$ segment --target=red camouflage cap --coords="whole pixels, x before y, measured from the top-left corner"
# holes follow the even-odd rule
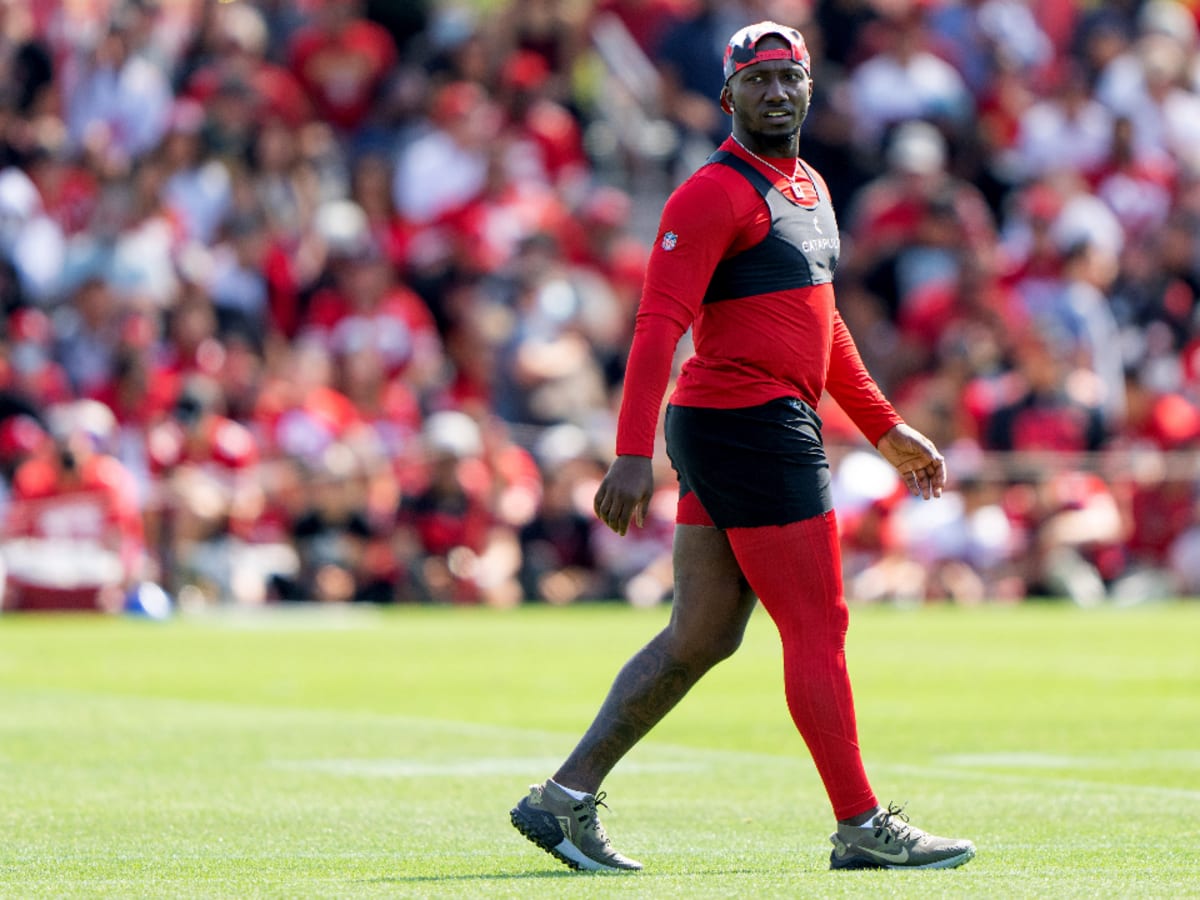
[[[724,52],[723,69],[726,83],[734,73],[748,66],[764,61],[776,59],[789,59],[799,64],[811,75],[810,55],[803,37],[798,30],[770,21],[763,21],[741,28],[731,37]],[[769,34],[779,37],[788,43],[789,47],[757,51],[757,44]]]

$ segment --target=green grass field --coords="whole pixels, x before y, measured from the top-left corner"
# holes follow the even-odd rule
[[[1083,611],[1067,607],[854,609],[849,649],[867,766],[883,800],[908,801],[914,824],[975,839],[979,852],[972,864],[955,871],[838,873],[827,872],[831,817],[823,791],[783,705],[777,637],[764,613],[755,614],[742,653],[713,672],[611,777],[606,825],[617,846],[647,864],[643,873],[614,876],[571,873],[516,834],[507,812],[531,782],[546,777],[586,724],[623,659],[664,623],[668,611],[601,607],[510,611],[440,609],[275,611],[154,622],[95,618],[10,616],[0,619],[0,894],[6,897],[866,897],[1200,897],[1200,602],[1123,610]]]

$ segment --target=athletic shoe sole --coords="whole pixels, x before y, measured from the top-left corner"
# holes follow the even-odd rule
[[[898,870],[917,869],[944,869],[955,868],[971,860],[975,854],[975,849],[971,848],[959,854],[939,860],[919,865],[907,864],[889,864],[868,859],[860,856],[847,860],[837,860],[835,855],[831,852],[830,863],[830,870],[857,870],[880,869]]]
[[[510,818],[514,827],[531,842],[573,870],[612,872],[628,871],[622,868],[605,865],[587,856],[567,838],[555,816],[546,811],[532,808],[526,799],[521,800],[510,812]]]

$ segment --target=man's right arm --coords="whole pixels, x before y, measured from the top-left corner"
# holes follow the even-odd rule
[[[728,194],[714,178],[693,176],[668,199],[650,255],[627,365],[617,435],[617,455],[652,456],[656,431],[678,341],[697,317],[712,274],[736,234],[737,224]]]
[[[654,486],[652,460],[656,431],[678,341],[695,320],[712,273],[735,233],[735,219],[726,193],[709,179],[692,178],[677,190],[666,204],[648,266],[627,366],[616,438],[616,456],[596,494],[593,507],[598,518],[619,535],[625,535],[631,520],[642,526]]]

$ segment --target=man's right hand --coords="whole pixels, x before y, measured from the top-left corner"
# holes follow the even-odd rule
[[[631,520],[642,528],[654,485],[652,462],[648,457],[630,455],[616,457],[610,466],[597,491],[594,501],[594,510],[598,518],[619,535],[625,535]]]

